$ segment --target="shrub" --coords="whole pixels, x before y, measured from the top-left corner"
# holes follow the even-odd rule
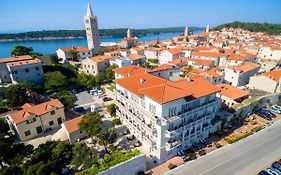
[[[177,166],[177,165],[170,163],[168,166],[168,167],[170,170],[176,168]]]
[[[231,144],[236,142],[249,136],[255,133],[252,131],[250,132],[248,132],[243,135],[233,138],[225,137],[224,139],[227,143]]]
[[[263,129],[265,127],[263,126],[258,126],[253,129],[252,130],[253,132],[257,132]]]
[[[121,125],[122,124],[120,120],[121,119],[115,118],[117,119],[113,119],[112,121],[114,125]]]
[[[198,150],[200,151],[198,152],[200,156],[202,156],[206,154],[205,150],[204,149],[200,149],[202,150]]]
[[[197,158],[195,153],[193,152],[191,152],[187,154],[190,161],[191,160],[195,160]]]
[[[147,61],[153,63],[159,63],[158,59],[149,58]]]
[[[216,148],[221,148],[222,146],[222,145],[216,142],[215,145]]]
[[[137,150],[130,150],[125,152],[121,152],[117,151],[118,152],[113,152],[109,155],[108,153],[106,157],[107,158],[102,158],[90,168],[80,173],[76,173],[79,175],[97,174],[108,169],[113,166],[117,165],[130,159],[139,155],[140,155],[140,151],[136,149]]]

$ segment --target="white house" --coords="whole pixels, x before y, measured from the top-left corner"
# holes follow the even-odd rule
[[[281,92],[281,69],[276,69],[278,70],[272,70],[274,71],[267,72],[254,76],[250,78],[249,87],[251,89],[255,89],[260,90],[271,93],[280,92]]]
[[[70,53],[72,52],[77,53],[77,58],[79,59],[75,61],[81,60],[80,61],[86,58],[92,57],[93,56],[93,52],[88,49],[84,47],[79,46],[79,47],[60,48],[56,51],[58,58],[62,60],[62,62],[69,62],[67,61],[75,59],[73,58],[72,58]]]
[[[27,81],[31,83],[42,83],[43,81],[44,74],[41,61],[40,60],[36,58],[32,58],[32,57],[28,55],[23,55],[25,56],[19,56],[11,58],[4,58],[0,59],[0,83],[19,83],[23,81]]]
[[[159,63],[162,64],[166,64],[171,61],[182,57],[184,56],[184,54],[181,49],[175,48],[173,49],[169,49],[161,51],[158,60],[159,58]]]
[[[77,141],[86,137],[87,135],[84,131],[80,130],[79,124],[81,121],[83,116],[81,116],[76,118],[75,118],[65,122],[62,125],[62,127],[67,134],[68,140],[71,143],[73,143]]]
[[[246,64],[236,66],[226,67],[225,70],[225,74],[224,81],[229,84],[235,86],[243,86],[248,84],[251,76],[253,76],[258,73],[260,66],[261,65],[249,62],[244,63]]]
[[[6,118],[9,125],[11,129],[20,140],[25,141],[34,138],[40,134],[44,132],[54,128],[59,127],[62,122],[66,120],[65,119],[64,106],[59,100],[55,99],[50,100],[50,101],[36,105],[27,103],[21,107],[23,108],[23,109],[13,113],[7,115]]]

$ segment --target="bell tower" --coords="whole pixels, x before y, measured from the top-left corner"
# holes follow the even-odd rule
[[[99,33],[98,22],[97,17],[93,15],[92,9],[89,1],[88,3],[87,14],[84,18],[84,21],[86,32],[87,41],[88,45],[88,49],[94,51],[92,52],[97,53],[100,49],[100,40]]]

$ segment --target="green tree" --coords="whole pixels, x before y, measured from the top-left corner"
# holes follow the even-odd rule
[[[97,152],[95,149],[91,148],[90,148],[84,143],[83,143],[78,142],[74,144],[72,154],[73,152],[73,156],[72,163],[73,164],[77,167],[78,167],[82,165],[86,168],[89,168],[96,163],[98,159]]]
[[[63,89],[67,86],[67,81],[66,76],[64,76],[61,72],[57,71],[53,72],[49,72],[45,73],[45,89],[50,92],[53,92],[58,90]]]
[[[30,55],[33,51],[33,48],[31,47],[29,47],[18,45],[16,46],[12,49],[11,54],[13,56]]]
[[[107,75],[103,72],[99,72],[101,73],[98,73],[95,79],[97,84],[101,84],[104,80],[105,82],[106,76]]]
[[[4,93],[7,100],[8,106],[12,107],[13,108],[18,107],[22,105],[27,102],[28,99],[27,90],[20,85],[16,84],[11,84],[13,85],[8,86],[5,91]]]
[[[110,154],[108,150],[108,147],[115,142],[117,137],[116,133],[114,129],[109,129],[103,128],[99,133],[97,136],[98,139],[100,143],[104,146],[105,150],[108,154]]]
[[[102,117],[99,113],[95,112],[90,112],[83,116],[83,117],[80,123],[79,124],[81,130],[86,132],[92,139],[100,133],[101,129],[102,121]]]
[[[63,103],[65,107],[69,109],[70,108],[74,106],[77,99],[75,94],[71,93],[67,91],[62,91],[61,94],[58,99]]]
[[[105,52],[109,52],[108,51],[105,47],[100,47],[100,48],[99,52],[95,55],[104,55]]]
[[[108,104],[107,109],[110,114],[110,115],[115,117],[116,115],[116,110],[118,110],[119,109],[117,105],[113,103],[109,105]]]
[[[85,86],[83,87],[91,88],[95,86],[95,77],[93,75],[89,75],[83,72],[79,74],[78,73],[77,80],[80,86]]]
[[[73,59],[73,61],[79,61],[78,58],[79,60],[78,56],[78,52],[74,50],[72,50],[67,53],[69,57]]]
[[[59,59],[57,55],[58,54],[50,54],[49,57],[50,55],[51,63],[57,65],[55,64],[59,64]]]
[[[37,52],[33,52],[30,54],[32,57],[33,58],[37,58],[39,56],[43,56],[43,54]]]
[[[108,66],[106,69],[105,76],[107,80],[111,80],[115,78],[115,74],[113,70],[114,69],[118,67],[116,64],[115,64]]]

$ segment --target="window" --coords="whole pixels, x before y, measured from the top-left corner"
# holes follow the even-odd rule
[[[39,70],[39,67],[34,68],[37,70]]]
[[[49,121],[49,126],[52,126],[54,123],[54,121]]]
[[[55,111],[53,110],[49,113],[52,115],[56,114],[55,113]]]
[[[26,137],[32,134],[31,133],[28,129],[28,131],[24,132]]]
[[[39,126],[37,127],[36,128],[37,134],[39,134],[43,132],[42,128],[43,127]]]
[[[29,69],[25,69],[25,72],[28,73],[29,71]]]
[[[60,124],[62,123],[62,118],[60,116],[57,120],[59,125]]]

